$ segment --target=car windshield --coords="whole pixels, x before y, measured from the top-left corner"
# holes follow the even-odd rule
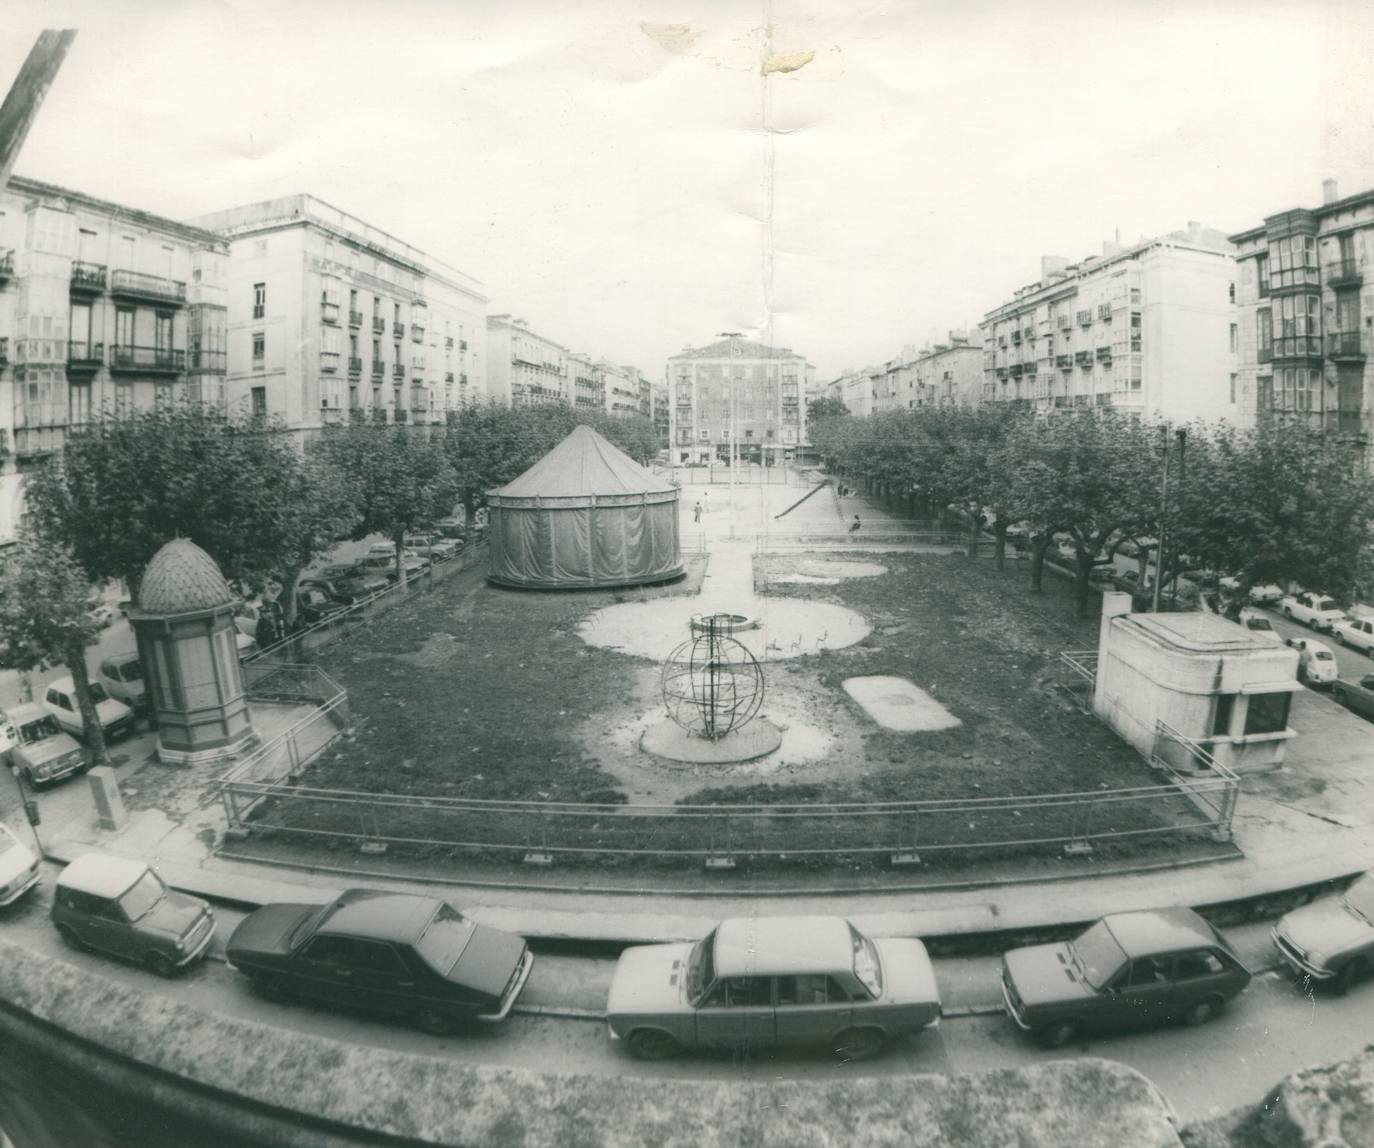
[[[1342,899],[1348,908],[1366,921],[1369,925],[1374,926],[1374,877],[1367,876],[1351,886]]]
[[[1323,650],[1317,650],[1312,652],[1315,659],[1321,661],[1334,661],[1334,657],[1329,651]]]
[[[331,910],[337,906],[333,903],[328,903],[303,918],[292,930],[287,939],[288,947],[294,949],[301,938],[310,936]]]
[[[24,724],[20,729],[20,736],[25,744],[32,744],[48,738],[57,736],[60,731],[54,718],[50,716],[46,716]]]
[[[1339,610],[1337,603],[1332,599],[1328,598],[1324,598],[1317,601],[1316,608],[1320,610]]]
[[[1260,618],[1258,619],[1249,619],[1247,622],[1247,627],[1253,630],[1260,631],[1272,631],[1272,627],[1269,620]]]
[[[713,931],[696,943],[689,956],[687,985],[689,1000],[696,1004],[715,979],[713,963],[713,954],[716,932]]]
[[[475,930],[476,925],[446,903],[441,903],[429,923],[421,933],[415,944],[416,951],[430,966],[446,977],[456,964]]]
[[[1102,989],[1126,962],[1126,955],[1104,922],[1099,922],[1069,944],[1070,951],[1085,980],[1096,989]]]
[[[875,944],[851,925],[850,929],[853,949],[854,973],[873,997],[880,997],[882,990],[882,972],[877,950]]]
[[[148,913],[165,896],[166,888],[156,874],[147,869],[142,876],[119,899],[119,904],[129,921],[136,922]]]
[[[137,661],[130,661],[121,666],[115,666],[116,672],[113,676],[118,680],[128,683],[142,680],[141,664]]]
[[[108,695],[103,686],[99,682],[91,681],[89,685],[92,703],[98,703],[108,699]]]

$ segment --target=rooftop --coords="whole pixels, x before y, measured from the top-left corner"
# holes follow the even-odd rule
[[[1260,652],[1273,653],[1274,643],[1221,616],[1203,612],[1180,612],[1176,613],[1134,613],[1122,616],[1126,623],[1137,626],[1155,640],[1187,652],[1203,654]]]
[[[1175,951],[1195,946],[1216,944],[1216,938],[1209,925],[1191,909],[1179,907],[1159,910],[1116,914],[1104,918],[1105,923],[1127,956],[1135,957]]]
[[[223,237],[207,229],[163,217],[150,212],[101,199],[83,192],[14,174],[4,188],[14,194],[66,200],[70,205],[109,215],[179,238],[198,246],[223,248]]]
[[[717,977],[828,973],[853,967],[853,945],[848,922],[844,918],[811,916],[807,917],[747,917],[724,920],[718,927],[715,945],[715,962]]]
[[[669,361],[693,359],[729,359],[733,358],[748,359],[787,359],[804,360],[804,356],[786,347],[776,347],[736,337],[730,337],[701,348],[687,348],[677,354],[669,356]]]
[[[233,597],[218,566],[207,552],[188,539],[173,539],[158,550],[146,568],[140,586],[138,613],[172,616],[217,608],[233,602]]]
[[[142,862],[122,857],[96,853],[88,853],[76,858],[62,871],[57,880],[59,886],[89,893],[95,896],[110,899],[120,896],[134,885],[149,868]]]
[[[432,918],[441,902],[434,898],[411,894],[391,893],[360,889],[344,891],[335,902],[332,910],[321,923],[321,927],[332,933],[340,933],[357,937],[382,940],[414,939]]]

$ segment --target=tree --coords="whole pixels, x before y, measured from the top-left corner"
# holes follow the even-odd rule
[[[850,412],[846,405],[841,399],[828,396],[817,396],[808,400],[806,417],[808,426],[813,426],[827,419],[848,416]]]
[[[8,560],[0,581],[0,645],[9,664],[22,668],[55,662],[63,664],[71,671],[84,731],[89,766],[110,764],[102,730],[91,691],[85,650],[97,640],[100,631],[87,606],[91,583],[81,565],[68,549],[32,534],[25,534]]]
[[[358,489],[350,475],[341,469],[327,453],[312,449],[288,477],[290,489],[281,501],[286,518],[281,531],[290,541],[280,554],[283,587],[285,623],[288,630],[295,628],[297,610],[296,591],[302,571],[317,557],[329,551],[338,540],[351,535],[360,517]]]
[[[244,421],[225,418],[197,404],[182,403],[104,417],[71,436],[62,453],[31,474],[26,487],[27,507],[37,533],[68,548],[94,583],[121,577],[136,600],[143,569],[161,545],[176,537],[188,538],[213,556],[228,579],[256,579],[277,568],[281,553],[292,545],[293,509],[300,458],[280,429],[260,419]]]

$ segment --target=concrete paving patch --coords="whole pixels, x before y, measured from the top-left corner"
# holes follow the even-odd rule
[[[923,732],[958,727],[963,723],[924,691],[904,678],[889,676],[852,677],[843,681],[843,688],[877,723],[885,728],[901,732]]]
[[[646,752],[671,761],[696,765],[734,764],[762,757],[776,750],[782,742],[782,731],[767,719],[759,718],[715,741],[693,735],[666,716],[647,728],[641,736],[640,745]]]

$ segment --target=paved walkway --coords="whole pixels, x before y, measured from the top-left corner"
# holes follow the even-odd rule
[[[1110,876],[1076,876],[1028,881],[1013,867],[981,884],[954,888],[776,896],[744,872],[702,875],[700,892],[631,892],[501,887],[434,874],[433,880],[388,877],[383,858],[354,857],[346,870],[303,869],[227,858],[211,852],[222,819],[216,807],[202,808],[203,779],[192,770],[172,770],[147,760],[151,744],[128,743],[119,773],[135,818],[120,835],[99,832],[84,782],[63,786],[60,802],[45,797],[43,837],[50,856],[65,860],[93,848],[154,860],[171,884],[210,896],[252,905],[279,900],[324,901],[353,883],[399,889],[419,886],[440,891],[479,920],[533,937],[632,942],[699,937],[720,917],[751,914],[810,913],[843,914],[877,934],[928,936],[1014,930],[1094,919],[1107,912],[1167,905],[1205,905],[1273,893],[1374,868],[1374,727],[1311,690],[1294,698],[1291,724],[1299,735],[1291,743],[1285,769],[1244,779],[1234,832],[1244,857],[1214,864]],[[767,512],[768,488],[716,489],[706,525],[713,554],[719,545],[730,569],[717,579],[742,590],[745,557],[729,539],[728,510],[749,525]],[[858,501],[825,491],[798,509],[832,524]],[[798,487],[777,487],[773,498],[794,497]],[[868,522],[876,512],[860,510]]]

